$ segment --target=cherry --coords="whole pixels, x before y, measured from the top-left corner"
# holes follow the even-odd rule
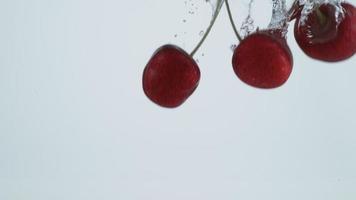
[[[354,55],[356,50],[356,11],[355,7],[347,3],[340,4],[344,10],[344,15],[340,20],[337,15],[337,8],[331,4],[328,3],[320,5],[310,13],[305,21],[301,22],[301,14],[304,6],[296,0],[287,14],[281,26],[278,20],[277,29],[272,26],[266,30],[256,32],[251,34],[244,39],[240,36],[234,23],[228,0],[220,0],[215,7],[215,12],[208,28],[198,44],[189,55],[182,49],[174,45],[165,45],[159,48],[150,59],[144,70],[142,83],[144,92],[149,99],[162,107],[173,108],[177,107],[184,103],[195,90],[199,84],[200,76],[200,70],[193,57],[206,39],[214,24],[217,18],[223,3],[225,3],[231,24],[236,36],[240,43],[234,52],[232,60],[233,70],[240,80],[253,87],[268,89],[280,87],[289,79],[293,66],[293,57],[285,38],[285,34],[288,26],[287,22],[296,19],[296,24],[294,28],[294,32],[297,42],[304,52],[311,57],[320,60],[332,62],[346,59]],[[282,10],[273,10],[273,14],[278,15],[286,11],[282,4],[282,8],[278,7],[273,8]]]
[[[200,78],[200,71],[198,65],[192,58],[192,57],[179,47],[172,45],[164,45],[156,51],[149,61],[144,70],[142,83],[144,91],[148,98],[157,104],[163,107],[172,108],[177,107],[186,101],[186,100],[194,91],[198,85]]]
[[[292,55],[285,39],[281,36],[279,31],[273,31],[269,30],[267,31],[258,31],[248,36],[244,39],[242,41],[235,50],[232,61],[233,68],[237,76],[244,82],[251,86],[268,89],[269,88],[275,88],[284,84],[288,79],[292,71],[293,60]]]
[[[174,45],[165,45],[159,48],[150,59],[143,72],[143,90],[147,97],[155,103],[163,107],[170,108],[174,108],[179,106],[184,103],[189,96],[193,93],[199,84],[200,76],[200,70],[193,58],[194,55],[199,49],[209,34],[219,14],[222,3],[221,1],[216,9],[210,24],[206,30],[205,33],[197,45],[189,55],[182,49]]]
[[[294,30],[295,39],[302,50],[309,56],[315,59],[330,62],[342,61],[354,55],[356,50],[356,11],[355,7],[347,3],[341,3],[344,10],[344,16],[338,24],[336,13],[336,7],[330,4],[322,4],[311,12],[305,22],[301,22],[300,13],[296,18]]]

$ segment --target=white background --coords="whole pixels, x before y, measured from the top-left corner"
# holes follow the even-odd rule
[[[199,32],[205,29],[210,20],[211,12],[209,5],[200,0],[194,1],[198,8],[192,16],[187,12],[196,8],[185,4],[183,0],[142,0],[136,1],[110,0],[1,0],[0,5],[0,200],[9,200],[184,200],[356,200],[356,96],[355,92],[356,57],[337,64],[330,64],[312,60],[303,54],[296,44],[292,32],[287,36],[294,56],[294,71],[287,84],[276,90],[260,90],[249,87],[236,78],[231,66],[232,52],[229,47],[236,42],[224,8],[210,36],[197,55],[202,74],[199,87],[183,106],[173,110],[160,108],[148,100],[142,92],[141,79],[143,68],[156,48],[166,43],[174,43],[190,51],[200,38]],[[253,14],[257,24],[263,27],[269,22],[271,4],[267,1],[256,1]],[[238,27],[246,15],[247,1],[231,1]]]

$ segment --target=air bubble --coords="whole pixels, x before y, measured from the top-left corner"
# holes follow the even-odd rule
[[[230,46],[230,50],[232,51],[236,51],[235,50],[237,47],[237,45],[235,44],[231,44]]]

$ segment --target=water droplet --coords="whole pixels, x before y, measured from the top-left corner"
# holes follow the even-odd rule
[[[232,44],[230,47],[230,50],[235,51],[235,50],[237,47],[237,45],[236,44]]]

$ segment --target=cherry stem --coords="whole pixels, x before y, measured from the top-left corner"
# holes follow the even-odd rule
[[[297,15],[296,11],[297,12],[299,8],[299,0],[295,0],[292,6],[288,12],[287,14],[288,18],[288,21],[292,21],[295,17],[296,13]]]
[[[228,0],[225,0],[225,3],[228,14],[230,21],[231,24],[236,36],[241,43],[242,39],[242,38],[238,32],[234,22],[231,10],[229,4]]]
[[[190,54],[191,57],[193,57],[202,45],[211,31],[221,10],[222,4],[221,5],[217,5],[217,7],[214,14],[209,26],[206,30],[205,33],[202,38],[197,45]],[[226,6],[226,7],[230,21],[231,24],[236,36],[241,43],[242,39],[242,38],[238,32],[234,22],[231,10],[229,4],[228,0],[222,0],[225,2]],[[299,5],[298,2],[300,1],[296,0],[295,0],[292,7],[291,8],[288,12],[288,18],[289,22],[297,10]]]
[[[213,15],[213,17],[208,28],[206,29],[205,33],[202,38],[194,49],[190,54],[191,57],[193,57],[202,45],[211,31],[212,28],[215,23],[217,18],[219,14],[221,9],[221,5],[217,5],[216,9]]]
[[[318,19],[318,20],[321,26],[322,24],[322,26],[325,25],[327,22],[327,18],[324,13],[319,9],[321,8],[316,8],[316,12]]]

